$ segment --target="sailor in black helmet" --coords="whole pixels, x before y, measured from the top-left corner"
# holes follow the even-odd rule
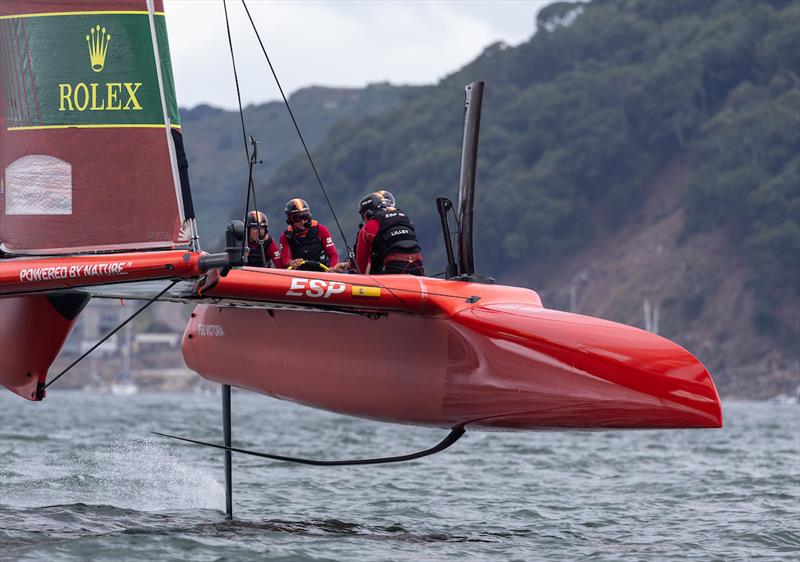
[[[247,216],[247,220],[246,224],[247,230],[249,252],[246,265],[253,267],[270,267],[270,262],[276,267],[280,268],[284,267],[281,258],[280,250],[273,238],[269,236],[268,227],[268,221],[266,215],[260,211],[250,211]]]
[[[387,207],[395,207],[395,198],[392,193],[386,190],[379,190],[373,193],[378,195],[383,199],[382,206]],[[347,261],[340,262],[335,269],[335,271],[340,272],[348,271],[352,273],[356,272],[354,264],[351,264],[350,260],[345,260]],[[363,220],[358,226],[355,242],[353,248],[353,256],[357,256],[358,246],[358,240],[360,232],[364,225]]]
[[[407,274],[425,276],[421,249],[417,240],[413,223],[404,211],[394,206],[394,198],[390,192],[382,191],[368,194],[359,202],[359,212],[365,224],[358,233],[356,256],[356,261],[360,272],[370,274]]]
[[[328,267],[334,267],[338,262],[338,254],[329,231],[325,226],[312,218],[310,207],[304,199],[295,198],[286,203],[285,210],[288,227],[281,237],[281,260],[285,267],[299,268],[305,262],[317,262]]]

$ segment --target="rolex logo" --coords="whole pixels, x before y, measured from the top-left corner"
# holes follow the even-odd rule
[[[121,81],[103,82],[98,79],[97,81],[72,83],[66,82],[58,84],[58,112],[69,112],[100,111],[104,112],[123,111],[142,111],[143,107],[138,97],[144,94],[140,90],[144,83],[140,81],[125,82]],[[106,58],[111,37],[106,28],[98,24],[90,28],[89,33],[86,37],[90,58],[91,67],[94,72],[99,73],[104,69]],[[116,71],[124,70],[127,55],[133,58],[134,52],[127,53],[116,50],[115,65],[120,63]],[[126,47],[126,37],[123,37],[123,43],[120,47]]]
[[[99,72],[103,70],[107,51],[111,36],[106,34],[106,27],[101,28],[99,24],[90,29],[90,35],[86,35],[86,39],[88,46],[92,71]]]

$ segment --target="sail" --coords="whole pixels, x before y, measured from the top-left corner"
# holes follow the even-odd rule
[[[188,176],[177,162],[185,164],[162,0],[44,0],[3,0],[0,4],[0,254],[51,254],[179,247],[190,241],[193,224]]]

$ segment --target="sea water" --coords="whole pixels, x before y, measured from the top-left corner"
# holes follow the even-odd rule
[[[234,520],[224,519],[223,452],[154,436],[152,430],[221,443],[220,396],[187,394],[143,394],[127,397],[51,389],[43,403],[30,403],[7,392],[0,393],[0,559],[9,560],[513,560],[796,560],[800,554],[800,407],[796,404],[723,402],[725,429],[621,432],[491,433],[469,432],[449,450],[435,456],[403,464],[354,467],[314,467],[271,461],[237,454],[233,456]],[[233,392],[233,446],[286,455],[328,459],[397,455],[426,448],[442,439],[446,431],[384,424],[338,416],[244,392]]]

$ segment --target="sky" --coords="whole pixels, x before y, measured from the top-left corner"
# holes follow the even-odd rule
[[[370,83],[387,82],[394,84],[432,84],[471,61],[489,44],[500,40],[514,46],[527,40],[535,30],[535,13],[553,0],[476,1],[277,1],[249,0],[247,4],[287,95],[309,85],[363,87]],[[231,109],[237,106],[222,0],[164,0],[178,100],[181,107],[193,107],[201,103]],[[280,95],[240,2],[227,0],[243,105],[279,99]]]

